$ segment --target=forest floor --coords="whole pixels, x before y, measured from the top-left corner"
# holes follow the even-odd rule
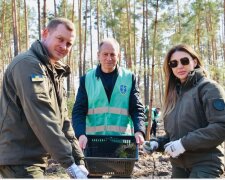
[[[168,180],[171,176],[171,165],[169,159],[169,157],[161,153],[157,152],[155,152],[151,155],[144,153],[140,148],[139,152],[139,156],[138,161],[135,162],[134,168],[131,177],[133,179],[141,178],[142,179],[155,179],[168,178]],[[57,163],[54,160],[49,162],[49,166],[47,169],[46,178],[69,178],[64,169]],[[164,131],[163,132],[163,127],[160,125],[157,131],[157,134],[161,135]],[[111,178],[106,176],[102,178]]]
[[[169,179],[171,176],[171,166],[169,161],[169,157],[166,156],[160,153],[155,153],[152,155],[148,155],[140,151],[139,154],[139,159],[135,164],[131,177],[133,179],[160,179],[164,178],[165,179]],[[51,163],[47,169],[46,178],[61,178],[65,179],[69,178],[65,171],[59,164],[55,163]],[[104,179],[111,178],[109,177],[105,176]]]
[[[166,155],[162,153],[156,152],[150,155],[145,153],[141,150],[139,152],[139,158],[137,162],[135,162],[134,168],[131,177],[131,179],[170,179],[171,177],[171,172],[172,168],[169,160],[169,156]],[[53,161],[52,161],[47,169],[46,178],[65,178],[63,179],[69,178],[64,169],[58,164]],[[161,135],[164,133],[162,125],[160,124],[159,128],[157,130],[157,135]],[[225,179],[225,174],[223,174],[222,179]],[[102,177],[106,179],[111,177]]]

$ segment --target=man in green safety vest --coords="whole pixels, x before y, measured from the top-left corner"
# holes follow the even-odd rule
[[[151,135],[153,134],[155,138],[156,136],[156,132],[158,124],[158,120],[160,113],[160,108],[158,107],[156,108],[152,108],[152,112],[151,117],[152,121],[151,128],[150,136]],[[147,128],[148,124],[148,118],[149,106],[146,105],[144,110],[145,114],[145,125]]]
[[[85,149],[87,143],[87,139],[86,135],[90,134],[95,135],[134,135],[136,140],[137,144],[141,145],[144,141],[145,128],[144,119],[144,108],[140,100],[138,87],[137,87],[135,75],[126,69],[118,66],[118,61],[120,57],[120,47],[117,41],[112,38],[107,38],[102,41],[99,46],[98,55],[99,63],[96,68],[88,71],[80,80],[80,84],[77,95],[72,114],[72,121],[76,136],[79,140],[80,148]]]

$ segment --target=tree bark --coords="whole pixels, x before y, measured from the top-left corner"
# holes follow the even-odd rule
[[[131,20],[130,15],[130,0],[126,0],[126,7],[127,23],[128,39],[127,44],[128,42],[127,54],[126,59],[127,57],[127,64],[129,69],[132,69],[132,65],[131,50],[131,27],[130,23],[131,25],[130,18]]]
[[[82,31],[81,33],[82,25],[82,17],[81,19],[82,15],[82,10],[81,12],[82,8],[82,0],[78,0],[79,16],[78,14],[79,18],[79,76],[80,78],[83,74],[82,69]]]
[[[98,42],[97,40],[99,46],[100,40],[100,30],[99,25],[100,27],[99,22],[99,0],[97,0],[97,15],[96,13],[97,18],[96,16],[97,22],[97,38]]]
[[[57,0],[54,0],[54,16],[57,17],[57,9],[56,6],[57,8],[56,1]]]
[[[29,42],[28,27],[27,12],[27,9],[26,0],[24,0],[24,12],[25,26],[25,39],[26,37],[25,44],[26,50],[27,50],[29,46]]]
[[[46,5],[47,7],[46,2],[46,0],[43,0],[43,22],[42,26],[43,24],[43,29],[47,28],[46,27],[46,20],[47,18],[46,16],[47,12],[46,14],[47,9]]]
[[[14,56],[18,55],[19,47],[18,37],[18,33],[17,18],[17,13],[16,0],[12,0],[12,15],[13,21],[12,19],[13,25],[13,31],[14,47]]]
[[[152,110],[153,100],[154,82],[154,74],[155,58],[155,52],[156,36],[157,29],[158,17],[158,0],[156,2],[156,6],[154,26],[153,42],[152,46],[153,44],[152,57],[152,72],[151,81],[150,98],[149,106],[148,121],[148,125],[147,129],[146,140],[150,140],[150,134],[152,118],[152,112],[151,114]]]
[[[89,6],[90,4],[90,27],[89,25],[90,29],[90,46],[91,60],[91,68],[93,68],[93,47],[92,32],[92,10],[91,12],[92,8],[92,0],[88,1],[90,2]]]
[[[87,39],[87,21],[88,17],[87,19],[88,4],[88,0],[86,0],[85,9],[85,25],[84,40],[84,45],[83,52],[84,50],[83,55],[83,73],[85,73],[86,69],[86,53]]]
[[[38,27],[39,39],[41,39],[41,13],[40,4],[40,0],[37,0],[38,10]]]

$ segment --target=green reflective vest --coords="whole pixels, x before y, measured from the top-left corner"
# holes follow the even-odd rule
[[[104,88],[101,79],[96,77],[96,69],[90,70],[86,75],[85,83],[85,87],[87,92],[88,100],[88,114],[86,120],[86,134],[103,135],[133,135],[134,133],[132,120],[131,120],[128,112],[129,106],[129,101],[130,93],[132,85],[132,76],[131,72],[123,68],[118,68],[119,73],[111,96],[110,102],[109,102]]]

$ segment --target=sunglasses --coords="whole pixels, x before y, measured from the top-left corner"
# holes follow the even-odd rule
[[[175,60],[171,60],[168,64],[169,64],[170,68],[176,68],[178,66],[179,62],[179,61]],[[180,61],[181,64],[184,65],[188,65],[190,62],[189,58],[185,57],[183,58],[181,58]]]

